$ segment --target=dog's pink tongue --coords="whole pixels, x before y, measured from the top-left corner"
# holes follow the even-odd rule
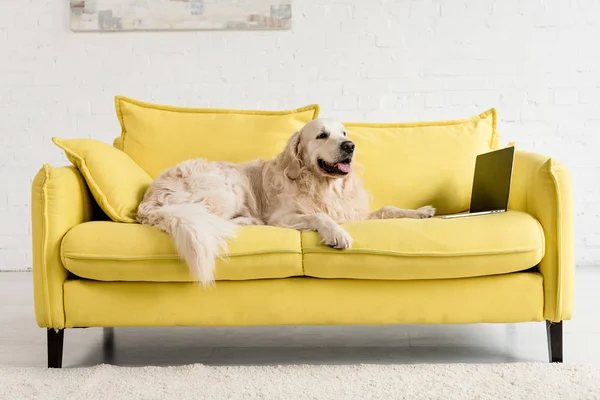
[[[349,163],[337,163],[336,166],[340,171],[347,173],[349,172],[351,168],[351,164]]]

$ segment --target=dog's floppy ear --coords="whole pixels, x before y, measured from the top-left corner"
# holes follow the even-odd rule
[[[282,168],[285,174],[289,179],[294,180],[300,176],[302,165],[303,165],[301,157],[301,131],[296,131],[289,140],[281,156],[282,162]]]

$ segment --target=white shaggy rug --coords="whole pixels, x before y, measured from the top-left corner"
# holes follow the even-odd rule
[[[214,366],[194,365],[174,367],[143,367],[135,368],[104,365],[89,368],[56,370],[0,367],[0,399],[211,399],[337,399],[525,399],[600,399],[600,368],[582,365],[529,363],[502,364],[375,365],[337,366],[330,365],[266,366]]]

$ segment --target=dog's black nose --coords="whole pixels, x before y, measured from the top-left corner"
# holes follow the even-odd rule
[[[353,153],[355,148],[355,144],[351,141],[345,141],[341,143],[341,149],[345,152],[349,154],[351,154]]]

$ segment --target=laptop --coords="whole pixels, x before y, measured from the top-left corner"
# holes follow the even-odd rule
[[[514,146],[481,154],[477,156],[476,161],[470,206],[469,213],[454,214],[442,216],[445,219],[457,218],[498,213],[507,212],[508,206],[511,182],[514,160]]]

